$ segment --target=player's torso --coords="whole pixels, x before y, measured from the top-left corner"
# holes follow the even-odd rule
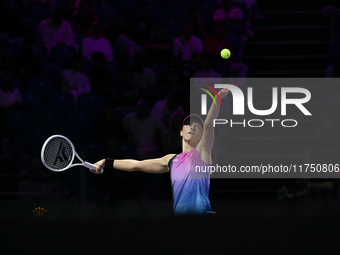
[[[172,160],[170,172],[172,184],[174,200],[174,209],[175,213],[204,213],[210,210],[209,191],[210,182],[208,168],[211,164],[206,164],[200,157],[196,149],[189,152],[179,154]]]

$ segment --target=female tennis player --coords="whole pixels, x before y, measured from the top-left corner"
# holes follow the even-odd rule
[[[213,101],[204,123],[198,115],[192,114],[186,117],[183,122],[183,126],[180,132],[182,139],[182,153],[177,155],[173,154],[169,154],[161,158],[144,160],[141,161],[128,159],[126,160],[103,159],[95,163],[98,169],[89,171],[99,174],[102,168],[110,169],[116,169],[126,171],[141,171],[149,173],[161,173],[170,172],[173,195],[173,210],[175,214],[209,214],[214,213],[211,208],[209,197],[210,176],[209,172],[202,172],[197,174],[195,166],[199,166],[200,170],[212,164],[211,154],[214,143],[214,133],[213,120],[217,118],[220,110],[220,102],[215,95],[216,106]],[[217,92],[221,99],[227,96],[229,89],[223,89]]]

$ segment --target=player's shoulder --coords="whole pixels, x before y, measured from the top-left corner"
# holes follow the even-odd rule
[[[177,37],[173,39],[173,43],[177,44],[181,44],[180,37]]]
[[[167,166],[169,162],[174,156],[178,155],[176,154],[168,154],[163,157],[162,158],[165,162]]]
[[[147,67],[144,67],[144,71],[145,75],[154,75],[155,73],[153,70]]]
[[[39,23],[42,24],[46,24],[52,19],[46,19],[44,20],[43,20]]]
[[[136,118],[137,118],[137,113],[136,112],[132,112],[127,114],[126,115],[124,119],[125,120],[130,120]]]
[[[196,149],[197,153],[201,159],[203,161],[208,164],[209,164],[213,163],[211,161],[211,150],[206,148],[207,147],[201,146],[200,147],[200,143],[195,149]]]
[[[68,27],[68,28],[72,28],[71,24],[69,24],[71,23],[65,20],[63,20],[61,26]]]
[[[44,19],[46,20],[42,20],[39,25],[39,29],[47,27],[50,20],[51,19]]]
[[[210,36],[208,37],[203,41],[206,43],[211,43],[217,41],[215,37],[214,36]]]
[[[194,35],[191,37],[191,42],[199,43],[200,42],[201,44],[202,40],[200,38]]]
[[[84,37],[82,40],[82,43],[89,43],[90,42],[92,38],[88,37]]]

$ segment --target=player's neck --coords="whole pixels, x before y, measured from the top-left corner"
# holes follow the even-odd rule
[[[190,139],[189,141],[185,141],[183,138],[182,147],[182,152],[185,153],[190,151],[194,149],[195,147],[196,149],[197,144],[193,145],[194,144],[190,144]]]

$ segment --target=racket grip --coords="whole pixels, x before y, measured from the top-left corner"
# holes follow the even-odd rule
[[[83,165],[84,167],[89,168],[93,170],[96,170],[97,166],[96,168],[96,165],[89,163],[85,161],[84,160]],[[103,173],[104,169],[101,169],[101,173]]]

